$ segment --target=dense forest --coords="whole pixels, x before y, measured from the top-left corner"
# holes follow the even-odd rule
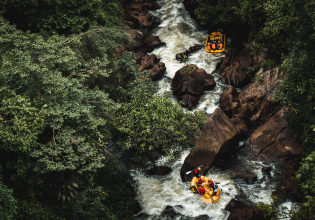
[[[173,104],[167,96],[153,96],[155,89],[151,79],[141,74],[132,52],[117,53],[115,49],[128,45],[130,41],[129,36],[124,32],[122,4],[118,1],[93,1],[89,0],[71,1],[21,1],[9,0],[1,3],[0,30],[0,152],[0,219],[132,219],[139,210],[139,205],[135,198],[137,191],[137,184],[130,175],[131,170],[137,170],[154,166],[156,160],[163,155],[174,157],[182,150],[193,147],[195,139],[200,133],[200,128],[204,122],[205,115],[187,113],[178,105]]]
[[[174,157],[184,150],[192,148],[207,117],[201,112],[190,113],[170,101],[168,96],[155,96],[156,87],[145,71],[141,73],[132,52],[117,53],[117,49],[126,47],[131,41],[125,32],[128,28],[124,23],[125,17],[121,0],[82,0],[72,1],[50,0],[3,0],[0,6],[0,219],[133,219],[135,213],[139,211],[139,206],[135,198],[137,194],[137,184],[129,174],[134,170],[141,170],[153,167],[158,158],[164,155]],[[228,33],[242,36],[241,42],[252,45],[252,50],[258,53],[263,49],[269,52],[270,58],[262,63],[267,67],[280,66],[286,71],[286,76],[276,98],[288,109],[285,119],[292,133],[303,142],[306,153],[296,177],[301,180],[305,200],[296,216],[297,219],[306,219],[315,213],[315,78],[314,70],[315,48],[315,2],[311,0],[294,1],[290,0],[197,0],[198,6],[194,12],[203,26],[224,26]]]

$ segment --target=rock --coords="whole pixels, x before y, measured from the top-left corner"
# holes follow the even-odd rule
[[[257,175],[248,174],[240,173],[242,174],[237,174],[232,178],[240,178],[244,179],[247,183],[251,184],[255,182],[256,180],[257,182]]]
[[[227,86],[224,90],[220,97],[219,102],[219,106],[225,113],[226,114],[231,118],[233,113],[233,110],[238,107],[238,103],[236,101],[238,94],[235,87],[231,86]],[[234,103],[236,104],[233,104]]]
[[[159,37],[157,36],[151,36],[153,35],[146,37],[144,41],[144,44],[147,49],[147,52],[151,52],[152,51],[156,48],[167,44],[165,43],[160,41]]]
[[[156,56],[155,54],[151,54],[149,55],[145,55],[145,56],[141,58],[141,64],[140,71],[147,70],[148,70],[154,67],[159,61]]]
[[[199,97],[203,91],[207,90],[211,90],[215,87],[216,83],[213,77],[209,74],[203,69],[196,66],[196,65],[191,64],[182,68],[176,72],[171,84],[172,90],[174,95],[176,95],[179,100],[184,102],[184,106],[190,110],[196,107],[199,100]]]
[[[208,215],[204,214],[205,215],[200,215],[192,219],[195,220],[211,220],[211,219]]]
[[[248,68],[254,67],[258,68],[259,64],[254,58],[254,56],[250,51],[245,48],[242,49],[238,48],[236,49],[234,48],[227,54],[219,64],[220,68],[219,75],[220,73],[219,80],[220,80],[224,83],[235,86],[236,87],[242,87],[248,84],[250,80]]]
[[[271,162],[281,160],[288,160],[295,157],[301,156],[303,152],[303,148],[300,142],[288,131],[286,122],[282,118],[283,114],[285,113],[285,109],[281,109],[264,124],[258,127],[252,134],[248,140],[246,144],[250,146],[251,150],[258,156],[262,158],[266,161]]]
[[[196,152],[191,153],[187,156],[181,169],[181,177],[183,181],[190,181],[193,175],[191,176],[186,175],[186,172],[191,170],[201,165],[204,165],[201,168],[201,174],[205,173],[213,163],[213,162],[222,157],[233,151],[235,142],[233,142],[237,136],[237,130],[231,120],[226,116],[222,110],[217,108],[213,113],[206,123],[203,128],[203,133],[200,138],[196,142]]]
[[[263,213],[260,212],[257,207],[253,206],[254,207],[246,205],[234,199],[232,199],[225,209],[226,210],[230,212],[230,214],[227,220],[265,220]]]
[[[145,36],[142,32],[130,29],[125,32],[128,33],[131,40],[130,46],[128,47],[129,49],[130,50],[134,52],[142,52],[146,53],[147,51],[147,50],[143,44],[144,44],[144,40]]]
[[[164,166],[157,166],[153,167],[154,168],[148,170],[147,173],[149,175],[159,175],[164,176],[169,174],[172,170],[170,167]]]
[[[272,169],[272,167],[270,166],[268,167],[262,167],[262,172],[268,175],[270,175],[270,173]]]
[[[234,87],[227,87],[222,94],[220,98],[220,106],[228,116],[232,117],[236,117],[253,122],[258,121],[258,119],[267,119],[279,109],[279,104],[274,101],[274,91],[277,91],[281,83],[279,82],[281,74],[277,68],[263,72],[265,71],[261,70],[256,73],[252,83],[245,87],[238,95]]]
[[[182,63],[183,61],[187,60],[189,55],[201,49],[202,47],[203,49],[203,45],[195,45],[189,48],[189,49],[182,53],[176,54],[175,58]],[[186,55],[186,59],[185,57]]]
[[[242,119],[236,117],[231,119],[232,122],[236,128],[238,132],[237,138],[239,139],[237,140],[240,140],[246,137],[248,130],[248,128],[246,124]]]
[[[153,51],[156,48],[167,44],[163,43],[165,42],[161,42],[158,36],[148,35],[150,36],[145,36],[142,32],[133,30],[129,30],[125,31],[129,34],[131,41],[131,43],[129,47],[128,46],[129,50],[130,50],[137,53],[139,52],[143,52],[145,53]]]
[[[141,65],[141,62],[146,55],[146,53],[144,52],[137,52],[136,63],[140,65]]]
[[[166,69],[165,64],[162,62],[158,62],[160,63],[156,64],[153,68],[149,70],[150,76],[153,79],[151,80],[156,80],[160,79],[165,75]]]
[[[152,3],[147,3],[147,2],[143,0],[139,0],[131,4],[123,4],[125,11],[127,19],[134,23],[134,27],[142,26],[150,29],[155,27],[159,25],[160,23],[160,19],[145,12],[144,11],[145,9],[154,10],[152,9],[157,9],[160,7],[156,4]]]
[[[302,183],[293,176],[285,180],[284,184],[279,184],[276,186],[276,190],[271,193],[276,196],[277,196],[279,202],[282,203],[288,201],[286,200],[290,200],[294,202],[302,202],[304,198],[304,197],[301,191],[301,186],[299,185]]]
[[[197,19],[197,17],[194,12],[195,10],[196,8],[197,10],[198,4],[196,0],[184,0],[184,3],[183,1],[186,10],[187,10],[189,14],[193,19]]]
[[[170,216],[175,216],[177,213],[172,206],[166,206],[162,214]]]

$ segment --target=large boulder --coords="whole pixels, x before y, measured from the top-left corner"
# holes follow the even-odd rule
[[[304,198],[303,194],[301,190],[301,181],[297,180],[295,176],[291,176],[293,177],[288,178],[281,184],[277,184],[275,189],[276,190],[271,193],[275,196],[277,196],[279,202],[283,203],[289,200],[297,202],[302,202]]]
[[[183,106],[188,108],[190,110],[196,107],[199,100],[199,96],[201,95],[202,91],[208,90],[212,90],[217,85],[212,75],[208,74],[205,70],[196,66],[196,65],[191,64],[187,65],[176,72],[171,84],[172,89],[173,93],[177,97],[179,101],[183,101]]]
[[[236,87],[242,87],[248,84],[250,80],[249,71],[250,68],[254,67],[258,68],[259,64],[257,60],[254,57],[253,53],[247,49],[245,48],[242,49],[238,48],[234,48],[224,57],[218,65],[220,68],[219,75],[220,73],[219,80],[220,80],[224,83],[235,86]]]
[[[142,52],[147,53],[147,52],[151,52],[156,48],[167,44],[163,43],[165,42],[161,42],[160,38],[157,36],[149,35],[147,36],[142,33],[142,32],[130,29],[125,31],[128,33],[131,40],[131,44],[129,45],[128,49],[136,53]]]
[[[158,80],[160,79],[165,75],[166,71],[165,63],[161,62],[160,62],[155,65],[154,66],[152,69],[148,70],[150,74],[150,76],[152,79],[153,80]]]
[[[264,124],[260,126],[252,133],[250,137],[246,142],[246,143],[254,153],[256,157],[259,157],[265,161],[269,162],[273,162],[281,160],[287,161],[293,158],[302,156],[303,151],[303,147],[299,141],[288,131],[286,122],[281,118],[285,112],[283,108],[274,115]]]
[[[195,143],[196,147],[196,151],[188,155],[185,160],[182,166],[181,171],[181,176],[183,181],[190,181],[193,176],[187,176],[186,172],[191,170],[201,165],[204,165],[201,169],[201,174],[205,173],[216,160],[232,152],[234,148],[234,141],[237,137],[238,132],[234,125],[231,121],[224,113],[221,109],[217,108],[213,113],[206,123],[203,128],[203,133],[199,139]]]
[[[264,214],[259,211],[257,207],[253,206],[250,206],[243,203],[234,199],[232,199],[225,209],[226,210],[230,212],[230,214],[227,220],[265,220],[264,215]]]
[[[236,102],[238,95],[238,93],[235,87],[231,86],[227,86],[224,90],[220,97],[219,102],[219,106],[231,119],[233,112],[233,110],[237,108],[238,106],[238,102]]]
[[[274,101],[274,92],[277,91],[280,85],[281,74],[278,68],[275,69],[264,71],[262,69],[256,73],[252,83],[247,86],[239,94],[234,87],[230,86],[226,87],[219,100],[220,106],[225,113],[230,117],[236,117],[253,122],[263,118],[268,118],[270,114],[272,114],[279,110],[279,104]]]
[[[157,4],[152,2],[153,3],[148,2],[145,0],[139,0],[131,4],[123,4],[127,19],[132,22],[133,22],[135,28],[136,27],[142,26],[148,28],[153,28],[159,25],[160,23],[160,19],[145,12],[146,9],[152,10],[160,8]]]

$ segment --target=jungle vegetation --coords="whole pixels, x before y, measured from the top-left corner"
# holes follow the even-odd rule
[[[185,112],[180,105],[172,103],[167,96],[154,96],[155,87],[147,72],[140,73],[139,67],[135,61],[135,54],[131,52],[118,53],[117,49],[128,46],[130,40],[122,23],[123,19],[122,1],[102,0],[81,0],[71,1],[49,0],[3,0],[0,6],[0,219],[113,219],[132,219],[139,210],[139,205],[135,198],[137,194],[137,183],[131,176],[132,171],[154,166],[157,159],[163,156],[177,157],[182,150],[193,147],[195,139],[200,135],[200,128],[204,124],[206,116],[200,112],[193,114]]]
[[[300,1],[288,0],[197,0],[198,6],[195,13],[202,24],[207,25],[214,24],[237,28],[239,33],[245,33],[246,37],[244,43],[252,43],[253,49],[259,52],[262,48],[266,48],[269,53],[276,64],[280,65],[287,74],[278,93],[278,101],[289,110],[284,118],[288,124],[289,129],[295,136],[301,140],[306,150],[306,154],[296,175],[297,178],[302,181],[302,189],[306,199],[303,204],[303,207],[297,215],[299,219],[308,219],[310,216],[315,217],[315,174],[314,170],[315,164],[315,68],[315,1],[311,0],[302,0]]]

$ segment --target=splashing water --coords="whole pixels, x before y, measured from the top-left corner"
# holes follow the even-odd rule
[[[159,82],[160,89],[159,93],[163,93],[171,90],[171,80],[174,76],[177,70],[178,70],[186,65],[174,59],[176,54],[186,51],[188,48],[197,44],[204,44],[208,35],[206,31],[197,30],[197,23],[193,20],[185,9],[182,0],[163,0],[159,2],[162,7],[158,10],[151,13],[160,18],[162,22],[159,27],[154,30],[152,34],[158,36],[162,42],[166,42],[165,46],[155,49],[152,53],[154,54],[164,62],[167,70],[165,77]],[[207,53],[203,48],[189,56],[187,63],[196,64],[199,68],[203,68],[209,75],[215,68],[217,63],[223,58],[225,54],[212,55]],[[218,81],[214,90],[204,92],[195,110],[204,110],[210,114],[218,107],[218,103],[220,96],[225,86]],[[218,74],[213,74],[216,81],[218,78]],[[173,101],[177,101],[176,97],[172,97]]]

